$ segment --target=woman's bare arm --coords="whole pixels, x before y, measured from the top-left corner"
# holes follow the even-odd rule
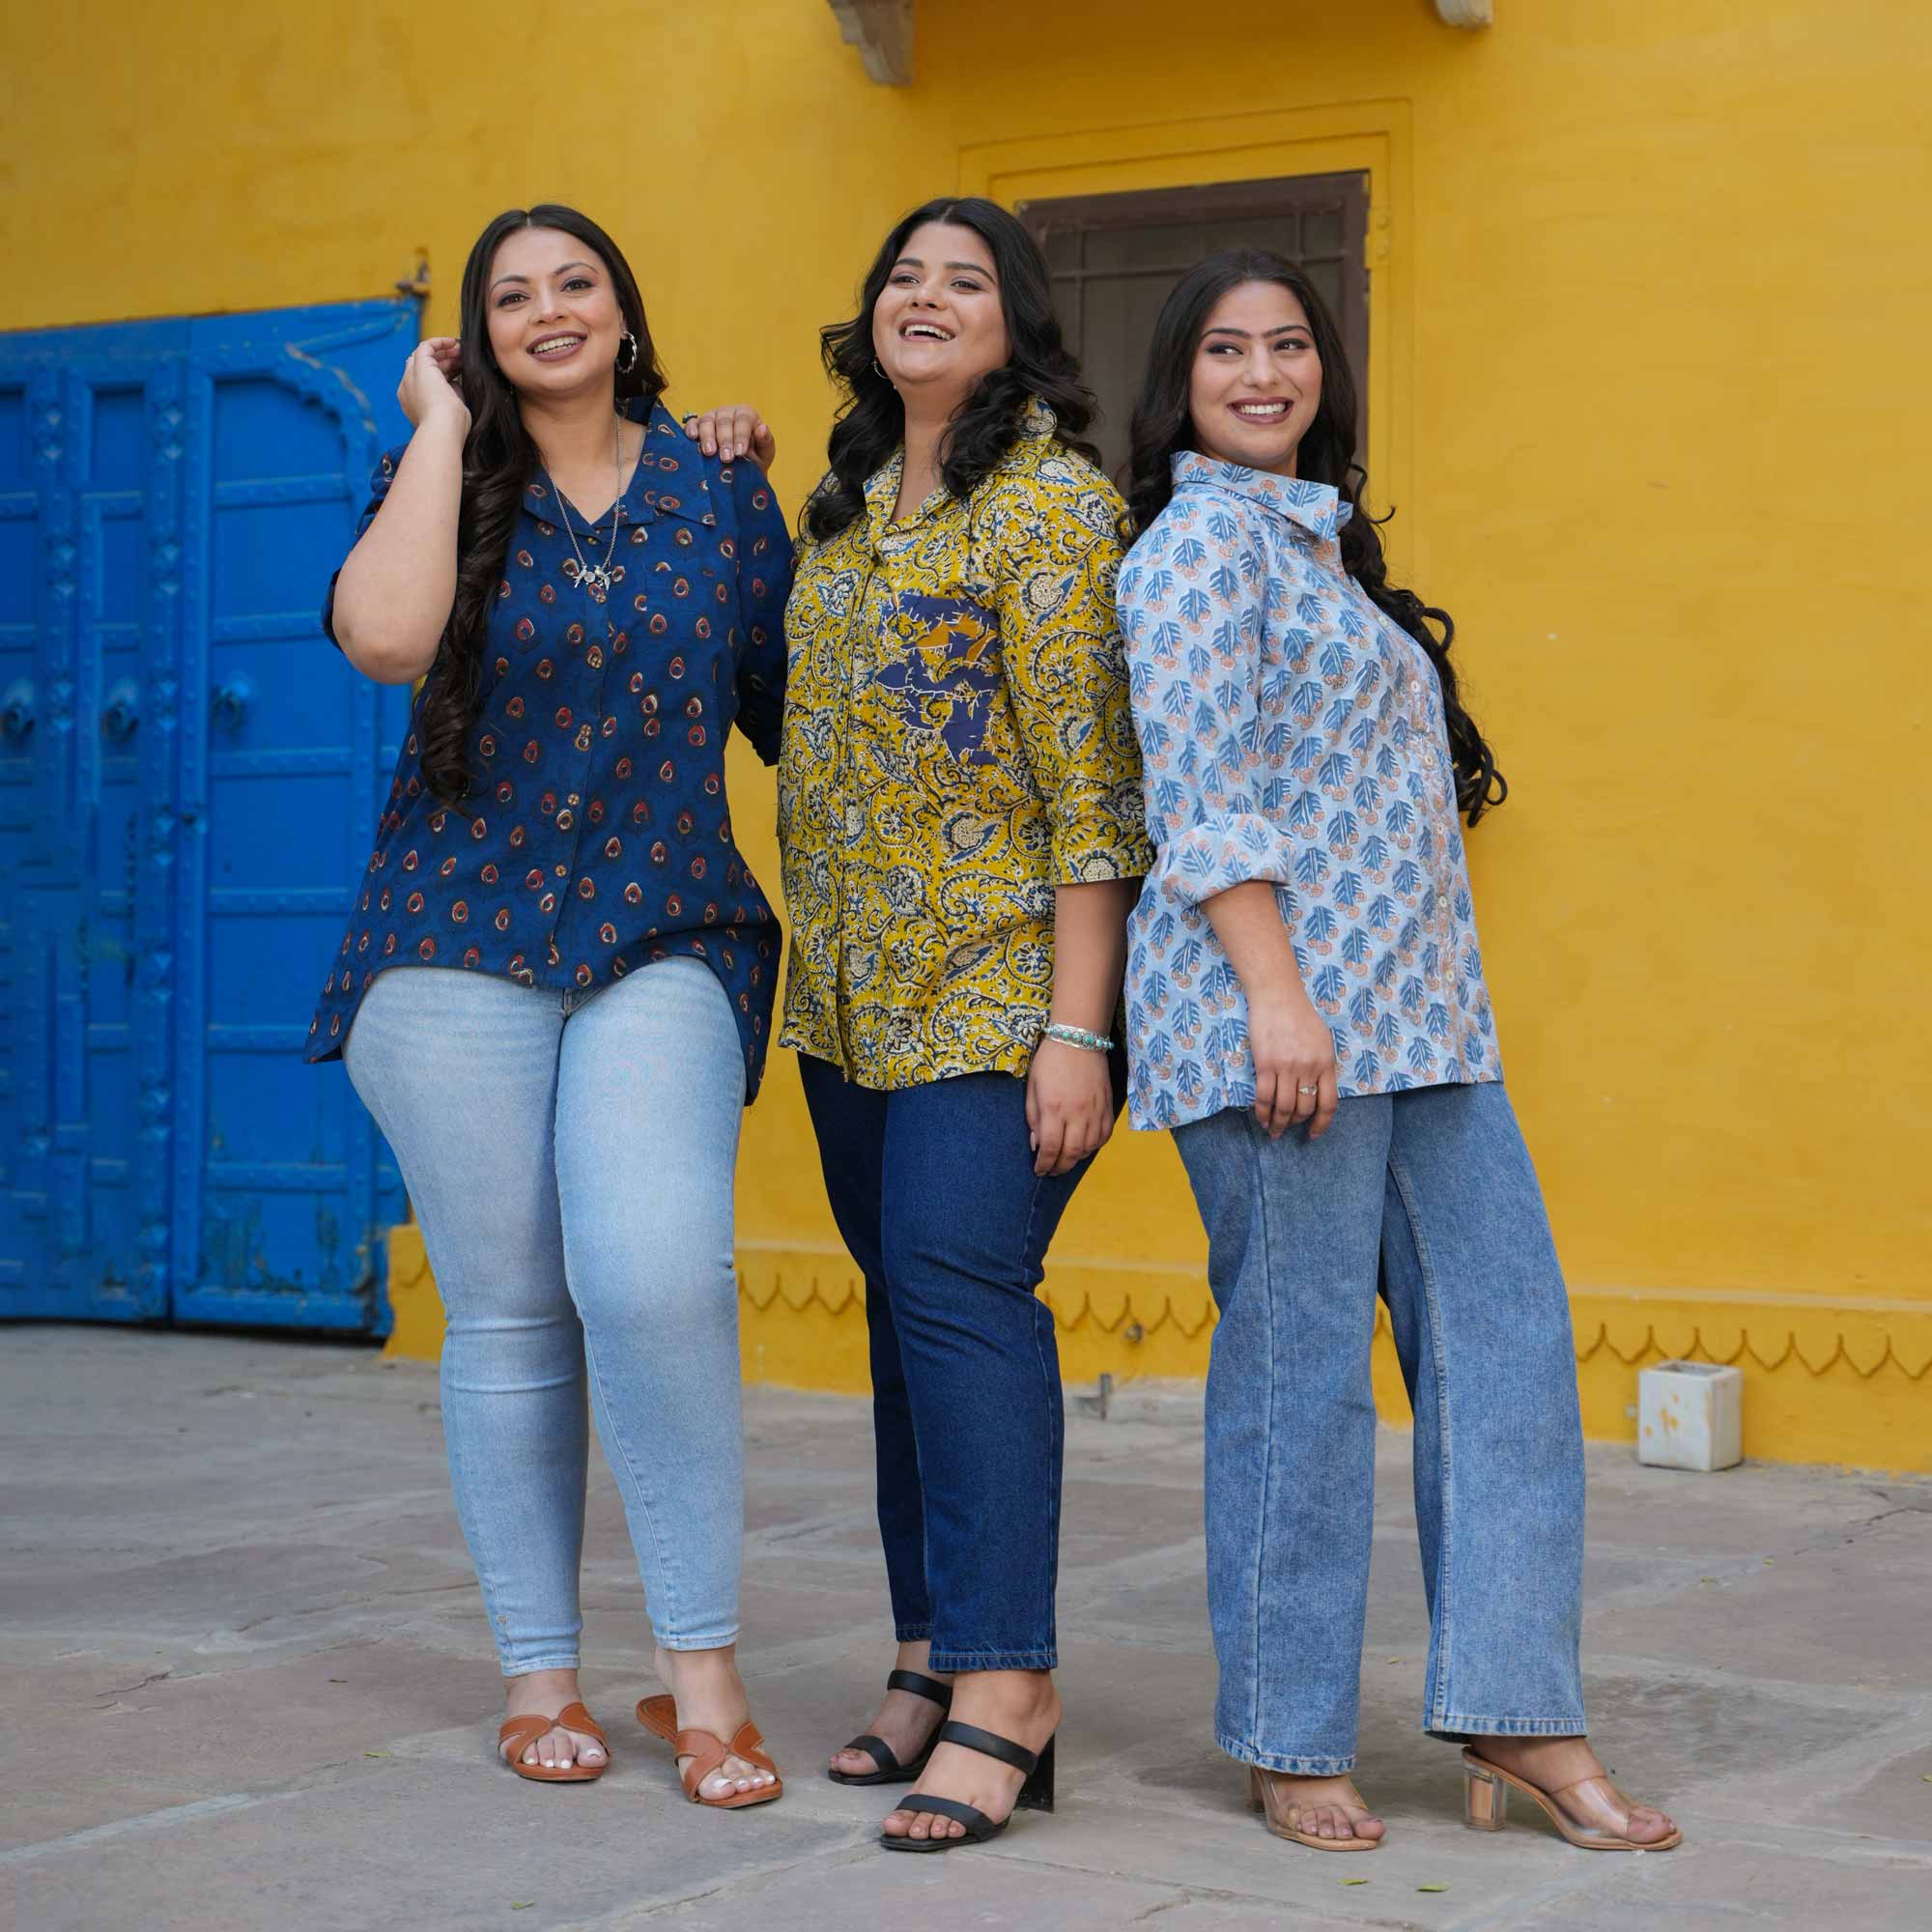
[[[336,639],[353,666],[379,683],[412,683],[430,669],[455,597],[464,447],[469,425],[469,412],[437,365],[434,341],[423,343],[412,356],[398,395],[415,429],[381,509],[344,564],[336,588],[332,621]]]

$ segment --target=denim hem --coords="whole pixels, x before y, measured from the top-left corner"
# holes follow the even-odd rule
[[[1587,1724],[1583,1719],[1523,1719],[1448,1715],[1425,1720],[1423,1727],[1425,1734],[1457,1742],[1486,1736],[1523,1737],[1566,1737],[1587,1735]]]
[[[895,1630],[895,1641],[902,1643],[929,1640],[932,1627],[929,1621],[896,1624]]]
[[[572,1653],[553,1658],[547,1658],[532,1662],[516,1661],[498,1657],[502,1666],[501,1674],[507,1678],[519,1677],[546,1670],[577,1670],[581,1667],[579,1654]]]
[[[713,1634],[669,1636],[654,1632],[655,1641],[669,1652],[693,1652],[727,1647],[738,1642],[739,1627],[733,1624],[727,1631]]]
[[[995,1670],[1051,1670],[1058,1667],[1057,1652],[1051,1648],[1024,1651],[975,1651],[942,1650],[936,1643],[929,1653],[927,1668],[934,1673],[950,1674]]]
[[[1269,1771],[1293,1776],[1342,1776],[1352,1772],[1356,1765],[1356,1756],[1353,1752],[1341,1756],[1311,1756],[1273,1752],[1227,1734],[1216,1733],[1216,1745],[1236,1761]]]

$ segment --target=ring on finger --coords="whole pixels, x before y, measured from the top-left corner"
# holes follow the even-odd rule
[[[1298,1084],[1296,1089],[1297,1093],[1306,1095],[1319,1094],[1319,1085],[1304,1085]]]

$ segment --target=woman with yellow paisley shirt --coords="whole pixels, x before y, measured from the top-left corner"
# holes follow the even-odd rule
[[[830,471],[809,503],[786,625],[789,679],[780,771],[780,837],[792,935],[782,1043],[797,1049],[835,1218],[867,1282],[881,1525],[899,1653],[872,1728],[831,1758],[830,1775],[843,1783],[917,1783],[883,1827],[889,1849],[933,1853],[994,1836],[1016,1807],[1051,1809],[1057,1545],[1063,1429],[1054,1321],[1037,1293],[1050,1237],[1089,1161],[1111,1132],[1124,1068],[1111,1034],[1124,968],[1124,921],[1151,859],[1114,587],[1125,510],[1080,438],[1094,412],[1053,317],[1045,265],[1014,217],[983,199],[929,202],[896,224],[866,278],[857,317],[823,331],[827,370],[850,397],[830,437]],[[723,415],[696,432],[715,443]]]

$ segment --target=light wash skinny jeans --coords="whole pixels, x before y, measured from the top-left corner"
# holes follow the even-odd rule
[[[1354,1768],[1372,1532],[1376,1420],[1369,1360],[1378,1285],[1414,1410],[1413,1483],[1423,1577],[1432,1624],[1423,1726],[1436,1735],[1579,1735],[1585,1732],[1579,1664],[1584,1493],[1580,1427],[1568,1302],[1534,1170],[1503,1086],[1490,1082],[1344,1098],[1321,1140],[1296,1127],[1271,1142],[1246,1108],[1179,1127],[1176,1139],[1210,1237],[1209,1278],[1219,1309],[1207,1395],[1207,1523],[1209,1608],[1220,1670],[1216,1739],[1236,1759],[1291,1774],[1332,1776]]]
[[[443,1423],[457,1508],[506,1676],[579,1664],[579,1580],[588,1453],[585,1382],[606,1456],[617,1480],[657,1640],[670,1650],[719,1647],[736,1639],[743,1516],[740,1376],[733,1242],[733,1178],[746,1078],[739,1037],[724,989],[703,961],[675,956],[587,994],[524,987],[506,979],[450,969],[398,966],[381,974],[362,1001],[344,1055],[352,1081],[396,1152],[448,1318],[440,1370]]]

